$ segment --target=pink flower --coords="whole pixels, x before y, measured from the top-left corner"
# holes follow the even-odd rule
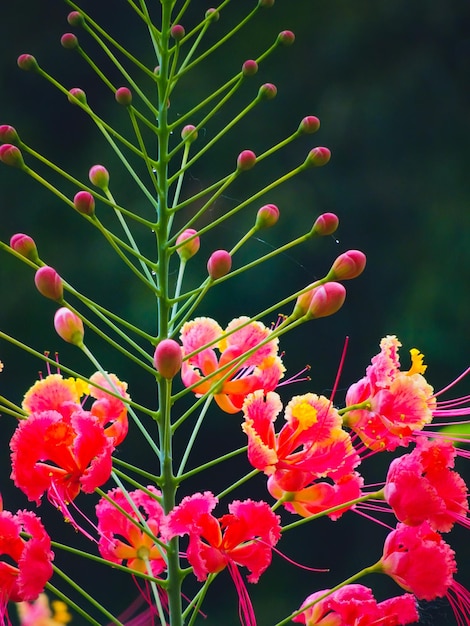
[[[111,455],[114,449],[113,439],[105,435],[104,428],[96,417],[81,409],[77,409],[67,418],[55,410],[48,410],[36,413],[20,422],[10,442],[12,463],[12,478],[16,486],[26,494],[29,500],[39,503],[42,495],[47,491],[49,500],[68,517],[67,504],[75,498],[82,489],[86,493],[91,493],[108,480],[112,467]]]
[[[346,396],[347,412],[345,418],[347,425],[357,433],[367,447],[375,451],[386,450],[393,451],[398,446],[407,446],[414,438],[414,433],[420,430],[431,421],[436,403],[433,393],[433,389],[422,375],[427,367],[422,364],[423,356],[415,349],[411,349],[412,366],[409,371],[401,372],[397,349],[402,345],[395,336],[388,336],[381,340],[381,352],[373,358],[371,364],[366,371],[366,376],[350,387]],[[363,407],[353,408],[361,403]]]
[[[319,591],[308,596],[301,607],[308,607],[304,612],[292,619],[292,621],[312,626],[379,626],[403,626],[417,622],[419,618],[415,599],[410,593],[388,599],[378,604],[370,589],[358,584],[350,584],[324,597],[328,590]],[[314,602],[313,606],[307,606]]]
[[[246,580],[255,584],[271,562],[272,548],[280,538],[280,528],[279,517],[272,512],[268,504],[262,501],[257,502],[250,500],[232,502],[229,506],[230,513],[218,518],[211,514],[217,503],[217,499],[210,491],[186,497],[168,515],[162,535],[169,539],[177,535],[189,535],[189,542],[186,555],[199,582],[205,580],[208,574],[220,572],[227,566],[234,565],[245,566],[250,572]]]
[[[450,441],[430,441],[419,437],[417,446],[412,452],[392,461],[388,473],[385,488],[385,498],[392,507],[397,518],[408,525],[418,525],[427,520],[433,529],[442,532],[450,531],[455,522],[466,518],[468,509],[466,484],[459,474],[451,469],[454,465],[456,450]]]
[[[418,526],[410,526],[400,523],[386,538],[383,554],[380,563],[383,572],[393,578],[402,588],[413,593],[417,598],[429,601],[446,595],[453,582],[453,575],[456,571],[454,552],[442,538],[440,534],[432,529],[427,521]]]
[[[51,550],[51,541],[40,520],[34,513],[27,511],[19,511],[14,515],[8,511],[0,510],[0,553],[8,559],[0,561],[0,615],[4,616],[6,605],[8,601],[18,602],[35,600],[43,590],[45,585],[52,575],[53,571],[51,563],[54,556]],[[31,537],[27,540],[23,539],[19,533],[25,533]]]
[[[157,545],[150,535],[142,530],[141,523],[134,509],[127,498],[120,489],[113,489],[106,494],[115,502],[116,506],[104,498],[100,500],[96,508],[98,520],[98,528],[100,532],[99,550],[102,557],[112,562],[121,564],[126,561],[128,568],[147,573],[147,561],[150,562],[153,575],[156,576],[166,569],[165,554],[163,548]],[[162,494],[150,485],[147,490],[154,495],[139,490],[132,491],[128,494],[145,521],[147,529],[154,537],[158,536],[164,515],[164,511],[157,499]],[[124,516],[117,506],[124,510],[129,517]],[[135,519],[135,524],[128,518]]]
[[[127,406],[123,401],[92,385],[89,385],[89,394],[96,399],[93,403],[90,410],[91,414],[97,417],[104,428],[105,435],[112,438],[115,446],[119,445],[127,435],[128,429]],[[97,372],[90,377],[90,381],[116,394],[120,395],[124,398],[128,399],[127,388],[127,383],[120,381],[115,375],[111,373],[104,375],[100,372]]]
[[[197,395],[205,395],[220,380],[213,396],[221,409],[228,413],[240,412],[245,397],[254,390],[262,389],[266,392],[274,389],[283,375],[284,368],[278,354],[278,340],[274,339],[259,345],[270,337],[271,331],[260,322],[251,322],[241,327],[250,318],[242,317],[232,320],[224,331],[214,319],[201,317],[185,323],[182,328],[181,339],[184,354],[190,357],[183,360],[182,371],[182,380],[186,387],[194,385],[193,390]],[[234,369],[234,365],[228,363],[239,357],[243,358],[228,377],[227,373]],[[255,350],[248,356],[243,357],[251,349]],[[221,353],[219,358],[216,353],[216,348]],[[224,333],[232,333],[223,338]],[[209,379],[204,378],[212,374]]]

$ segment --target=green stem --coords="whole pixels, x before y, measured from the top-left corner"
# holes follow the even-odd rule
[[[180,478],[183,472],[188,459],[197,436],[208,409],[211,403],[213,398],[212,396],[208,396],[206,399],[197,421],[193,429],[189,440],[186,446],[176,477]]]
[[[110,621],[117,626],[125,626],[106,609],[102,605],[101,603],[96,600],[87,592],[71,578],[60,569],[57,566],[53,565],[54,572],[60,576],[64,580],[76,591],[85,598],[88,602],[105,616]],[[90,623],[97,624],[95,625],[100,626],[100,624],[94,620]]]

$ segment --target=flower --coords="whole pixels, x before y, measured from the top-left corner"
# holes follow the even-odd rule
[[[245,397],[254,390],[262,389],[266,392],[274,390],[283,374],[284,368],[278,354],[278,339],[267,340],[272,332],[260,322],[249,322],[249,318],[243,317],[232,320],[224,332],[215,320],[205,317],[199,317],[184,324],[181,331],[181,341],[184,353],[182,369],[182,380],[186,387],[193,386],[193,391],[198,395],[204,395],[214,388],[214,398],[221,409],[228,413],[240,412]],[[237,366],[230,362],[241,356]],[[215,349],[221,353],[218,359]],[[245,354],[253,349],[250,355]]]
[[[292,398],[285,410],[285,424],[276,436],[274,422],[283,407],[278,394],[270,391],[265,397],[262,390],[248,395],[243,405],[245,420],[241,427],[248,436],[248,459],[253,466],[269,476],[268,489],[272,496],[283,500],[284,507],[305,517],[356,498],[360,496],[362,480],[353,470],[360,462],[359,456],[354,449],[349,435],[341,427],[341,416],[326,397],[310,393]],[[334,520],[342,514],[342,510],[331,514]],[[325,478],[329,480],[312,484],[316,480]]]
[[[467,496],[468,491],[465,483],[459,474],[451,469],[454,465],[456,450],[451,442],[441,440],[429,441],[423,438],[419,438],[415,449],[410,453],[393,460],[389,468],[385,488],[385,498],[392,507],[396,516],[400,521],[413,526],[418,525],[427,520],[433,529],[442,532],[449,532],[456,521],[465,520],[468,511]]]
[[[58,626],[69,623],[72,618],[65,603],[58,600],[52,601],[49,606],[49,601],[45,593],[40,593],[38,597],[35,601],[31,602],[24,601],[17,604],[18,615],[21,626]]]
[[[401,344],[395,336],[387,336],[380,342],[381,352],[373,358],[371,364],[366,371],[366,376],[350,387],[346,396],[346,424],[357,433],[367,447],[375,451],[386,450],[393,451],[398,446],[407,446],[414,438],[414,433],[423,429],[432,419],[436,401],[433,395],[433,389],[427,382],[423,375],[426,367],[423,363],[423,355],[416,349],[410,350],[412,365],[409,371],[401,371],[398,353]]]
[[[186,555],[198,580],[202,581],[206,579],[208,574],[219,572],[231,564],[245,566],[250,572],[246,580],[255,583],[270,564],[272,548],[280,538],[280,518],[272,512],[268,504],[262,501],[245,500],[232,502],[229,506],[229,513],[218,519],[211,514],[218,501],[212,493],[204,492],[185,497],[169,514],[165,522],[163,534],[168,540],[175,536],[189,535],[189,542]]]
[[[64,418],[69,419],[73,412],[82,409],[81,398],[85,395],[89,395],[95,399],[90,410],[90,414],[96,416],[104,428],[104,432],[107,437],[112,437],[115,446],[122,442],[128,432],[127,407],[123,401],[94,386],[93,383],[127,399],[127,383],[121,381],[113,374],[97,372],[90,377],[91,385],[80,379],[71,378],[65,379],[59,374],[50,374],[46,377],[37,381],[25,394],[22,405],[23,409],[30,415],[50,410],[58,411]]]
[[[164,511],[157,499],[162,494],[150,485],[145,492],[138,489],[127,494],[134,504],[134,508],[126,495],[118,488],[109,491],[107,495],[112,501],[102,498],[96,507],[98,522],[98,529],[100,533],[99,550],[102,557],[112,562],[122,564],[125,560],[129,568],[148,574],[147,563],[150,563],[152,574],[156,576],[166,569],[165,555],[162,548],[157,545],[151,535],[157,538],[164,516]],[[145,522],[146,533],[142,528],[141,522],[135,510],[139,510]],[[116,507],[125,511],[126,515]],[[134,524],[129,517],[135,520]]]
[[[52,565],[53,555],[50,538],[40,520],[34,513],[27,511],[19,511],[15,514],[1,509],[0,514],[0,553],[8,559],[0,561],[0,615],[4,615],[7,602],[31,601],[36,599],[53,573]],[[21,532],[30,536],[27,540],[21,537]]]
[[[32,414],[26,419],[20,422],[10,442],[12,465],[11,477],[16,485],[27,495],[28,499],[39,504],[42,496],[47,490],[48,499],[68,517],[67,504],[75,498],[82,489],[86,493],[91,493],[109,479],[112,467],[111,455],[114,449],[114,443],[112,437],[107,437],[99,419],[87,411],[78,408],[67,418],[55,410],[47,410]]]
[[[313,626],[373,626],[380,624],[386,626],[402,626],[417,622],[419,618],[415,599],[410,593],[388,599],[378,604],[370,588],[357,584],[349,584],[331,593],[325,597],[329,590],[318,591],[308,596],[300,608],[307,607],[305,611],[294,617],[291,621]]]
[[[413,593],[417,598],[429,601],[446,595],[453,582],[453,575],[456,571],[454,552],[442,538],[440,534],[432,529],[428,522],[424,522],[418,526],[411,526],[401,523],[386,538],[382,557],[379,563],[382,571],[394,579],[402,588]]]

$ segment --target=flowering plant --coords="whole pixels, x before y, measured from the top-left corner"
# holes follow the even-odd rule
[[[19,67],[48,81],[95,124],[111,151],[113,167],[93,163],[85,175],[67,171],[35,150],[11,125],[0,125],[0,160],[40,183],[94,230],[121,263],[113,271],[114,286],[131,280],[150,314],[143,324],[135,322],[121,300],[121,308],[75,289],[30,235],[17,232],[0,248],[30,268],[38,293],[54,302],[53,324],[57,335],[86,358],[86,367],[73,368],[73,352],[61,348],[60,361],[2,330],[0,337],[43,361],[46,371],[17,402],[0,396],[1,413],[18,421],[10,443],[12,482],[38,510],[1,511],[0,615],[9,624],[8,602],[20,602],[20,623],[67,623],[71,615],[62,606],[53,616],[41,592],[50,591],[88,623],[193,625],[205,616],[204,601],[219,578],[231,579],[237,593],[240,622],[252,626],[258,618],[247,583],[261,582],[278,553],[290,560],[282,545],[285,534],[325,516],[334,522],[353,511],[366,515],[389,513],[376,562],[331,587],[314,589],[306,598],[289,598],[289,613],[277,617],[276,626],[293,622],[326,626],[404,625],[419,622],[419,602],[447,596],[460,624],[469,623],[470,599],[464,586],[456,580],[456,554],[444,537],[456,523],[468,528],[468,489],[454,465],[464,438],[458,431],[441,433],[433,419],[469,415],[468,398],[446,403],[427,381],[423,354],[412,348],[410,369],[401,367],[398,338],[386,335],[362,378],[348,387],[343,408],[337,405],[338,379],[328,397],[318,393],[284,394],[285,385],[302,379],[303,374],[284,379],[289,357],[281,351],[283,335],[341,309],[347,295],[343,282],[359,277],[365,268],[365,254],[355,249],[340,253],[322,278],[276,297],[261,311],[251,314],[249,302],[231,298],[230,286],[239,277],[311,240],[333,235],[339,226],[336,214],[318,214],[307,231],[253,259],[245,254],[248,242],[264,229],[275,227],[283,213],[273,201],[280,185],[329,163],[330,151],[322,146],[310,147],[301,164],[265,183],[254,180],[253,171],[294,141],[304,141],[320,129],[318,117],[305,115],[291,135],[257,154],[249,148],[235,152],[221,176],[206,172],[198,190],[191,189],[192,170],[254,109],[275,98],[278,89],[271,83],[256,85],[251,100],[217,130],[218,117],[250,83],[269,56],[294,43],[294,33],[284,29],[256,59],[248,59],[214,91],[194,103],[187,77],[252,19],[259,19],[275,0],[253,2],[245,17],[229,30],[217,30],[229,10],[229,0],[201,12],[191,1],[129,2],[129,13],[146,27],[154,64],[139,59],[75,2],[68,0],[71,31],[61,37],[62,46],[77,53],[94,71],[129,119],[125,131],[106,120],[82,87],[66,88],[29,53],[18,57]],[[101,600],[55,563],[56,553],[76,554],[108,572],[118,569],[137,590],[141,611],[134,617]],[[87,544],[85,549],[51,540],[46,520],[50,503]],[[375,573],[387,574],[405,592],[382,600],[357,580]],[[231,301],[233,320],[217,320],[206,314],[206,302],[218,289]],[[394,453],[387,474],[367,484],[362,469],[367,458]],[[223,420],[226,442],[218,449],[204,438],[204,425]],[[116,177],[126,176],[140,195],[129,202],[111,191]],[[150,453],[151,467],[126,459],[126,442],[133,436],[133,445]],[[96,42],[112,68],[107,74],[86,50],[88,40]],[[244,211],[254,213],[252,225],[238,238],[235,224]],[[216,218],[219,201],[230,193],[244,196]],[[216,495],[207,477],[215,467],[227,483]],[[229,225],[232,239],[227,249],[221,247],[220,228]],[[243,457],[244,475],[232,474],[230,460]],[[140,385],[154,389],[154,398],[139,400]],[[114,355],[125,358],[129,369],[116,372]],[[199,447],[210,454],[204,461],[193,461]],[[90,515],[78,503],[91,500],[95,508]],[[238,435],[243,438],[242,446],[229,447]]]

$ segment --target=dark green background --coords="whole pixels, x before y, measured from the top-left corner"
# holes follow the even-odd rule
[[[281,389],[284,398],[310,390],[326,394],[332,386],[346,335],[351,341],[336,400],[340,403],[349,384],[360,377],[384,334],[397,334],[403,343],[403,365],[407,366],[407,350],[416,345],[426,354],[428,380],[439,390],[468,366],[470,179],[468,172],[469,120],[470,6],[467,0],[399,0],[312,2],[308,0],[278,1],[272,9],[263,11],[237,38],[186,77],[171,103],[171,116],[182,113],[237,71],[244,59],[257,57],[284,28],[295,30],[295,47],[277,50],[241,90],[237,104],[232,103],[200,133],[200,144],[216,132],[255,95],[260,84],[273,81],[278,87],[277,99],[260,105],[205,159],[191,168],[184,194],[195,193],[232,169],[237,153],[246,147],[260,153],[292,132],[304,115],[317,114],[322,122],[319,134],[302,139],[246,175],[218,201],[202,222],[206,224],[231,209],[250,192],[302,162],[311,146],[326,145],[332,150],[332,160],[324,170],[310,170],[261,200],[278,204],[282,213],[278,226],[250,242],[236,260],[236,267],[305,232],[319,213],[332,210],[341,218],[337,235],[304,245],[213,291],[197,313],[214,316],[222,325],[238,315],[251,315],[325,274],[336,254],[355,247],[367,253],[368,265],[363,277],[349,284],[346,305],[336,316],[303,326],[281,342],[289,374],[310,363],[312,383]],[[14,124],[25,141],[85,182],[89,166],[102,161],[111,171],[113,193],[121,204],[151,217],[143,200],[86,116],[36,75],[22,73],[16,66],[16,57],[25,51],[34,54],[42,66],[68,87],[83,87],[93,108],[131,136],[125,113],[77,55],[60,47],[60,35],[69,29],[64,3],[24,1],[2,6],[2,52],[0,56],[0,123]],[[123,272],[101,238],[77,215],[19,171],[0,168],[0,238],[6,242],[15,231],[34,235],[43,258],[78,288],[153,332],[153,301],[127,272]],[[310,566],[331,568],[331,575],[305,573],[275,556],[275,564],[250,591],[262,626],[271,624],[294,609],[310,591],[330,585],[379,558],[385,530],[350,513],[338,522],[321,521],[286,536],[278,547],[292,558]],[[31,271],[4,255],[0,264],[1,293],[0,328],[40,350],[59,350],[61,362],[90,374],[89,364],[71,348],[58,340],[52,328],[53,305],[34,291]],[[83,5],[150,66],[155,64],[145,33],[124,2],[89,2]],[[57,562],[76,571],[77,578],[108,601],[112,610],[121,611],[132,596],[121,579],[91,567],[57,553]],[[216,248],[230,248],[252,224],[259,202],[203,239],[200,253],[189,266],[194,284],[203,276],[207,256]],[[6,365],[0,381],[1,393],[19,402],[42,365],[1,343],[0,358]],[[199,458],[211,458],[217,446],[244,445],[236,416],[226,416],[213,409],[200,436]],[[226,572],[220,576],[208,599],[206,624],[237,624],[235,592]],[[133,398],[152,403],[152,382],[128,367],[108,348],[86,336],[104,366],[128,380]],[[220,489],[247,469],[235,465],[186,489]],[[245,0],[233,3],[208,36],[213,39],[255,4]],[[451,536],[461,567],[460,581],[469,583],[468,540],[459,528]],[[9,474],[7,442],[14,426],[6,415],[2,419],[2,476]],[[25,499],[4,480],[1,489],[7,509],[25,505]],[[428,606],[423,611],[423,624],[454,623]],[[146,455],[133,437],[121,447],[136,462]],[[64,528],[59,515],[49,511],[53,530],[75,541],[73,530]],[[387,461],[379,458],[367,478],[371,481],[383,479]],[[381,598],[400,591],[385,580],[364,580],[365,584],[381,583]],[[195,0],[186,26],[211,4]],[[259,479],[251,497],[264,498],[264,479]],[[97,47],[81,36],[84,48],[102,60]],[[124,83],[105,62],[104,66],[118,85]],[[467,380],[454,393],[468,393]],[[76,190],[66,185],[63,191],[71,196]],[[248,497],[242,490],[233,497]],[[38,512],[49,509],[46,501]]]

